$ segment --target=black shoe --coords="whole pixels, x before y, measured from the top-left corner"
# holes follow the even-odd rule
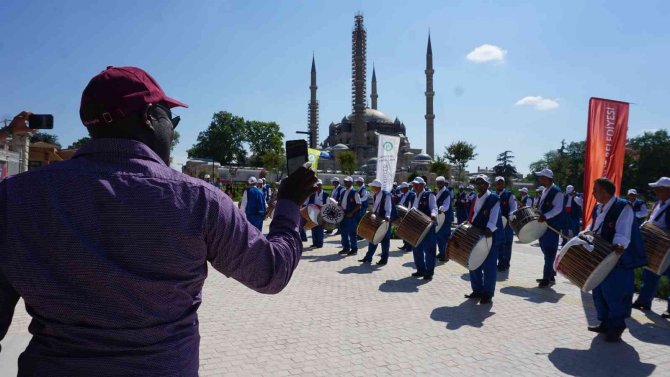
[[[651,309],[650,305],[643,305],[643,304],[636,301],[632,304],[632,308],[634,308],[643,311],[647,311],[651,310]]]
[[[670,318],[670,310],[668,310],[666,311],[661,314],[662,319],[663,318]]]
[[[412,277],[422,277],[426,275],[422,272],[416,272],[411,274]]]
[[[385,265],[387,264],[387,260],[380,260],[375,264],[378,265]]]
[[[538,287],[542,288],[546,288],[550,286],[551,285],[550,281],[545,279],[541,279],[541,280],[538,285]]]
[[[357,236],[357,240],[360,241],[364,239],[365,238],[359,237],[361,236]]]
[[[553,284],[557,283],[556,282],[555,278],[551,278],[550,280],[549,278],[549,282]],[[535,280],[537,281],[535,282],[539,282],[538,283],[543,281],[545,279],[540,278]]]
[[[313,244],[308,247],[312,248],[317,248],[317,246]]]
[[[440,261],[443,262],[447,262],[449,261],[449,257],[448,259],[445,255],[445,257],[441,257],[437,259]]]
[[[352,250],[349,252],[345,254],[348,256],[357,255],[357,249],[356,250]]]
[[[349,253],[351,251],[348,249],[344,249],[340,251],[339,250],[338,254],[345,255]]]
[[[373,261],[370,259],[364,258],[359,260],[358,261],[358,262],[365,263],[370,263]]]
[[[607,327],[602,323],[598,324],[600,325],[594,326],[590,326],[586,329],[588,329],[588,331],[599,333],[607,333],[608,331]]]
[[[425,276],[424,274],[423,280],[431,281],[433,278],[433,274],[426,274]]]
[[[472,292],[472,293],[464,295],[465,298],[472,299],[477,299],[482,298],[482,294],[476,292]]]
[[[323,247],[322,245],[320,246],[314,246],[314,249],[319,249]]]
[[[491,297],[487,295],[483,295],[480,300],[479,303],[480,304],[492,304],[492,299]]]
[[[302,242],[306,242],[309,240],[307,239],[301,239]]]
[[[606,332],[606,336],[605,341],[608,342],[612,343],[616,343],[621,341],[621,336],[624,330],[623,329],[619,329],[617,330],[613,329]]]

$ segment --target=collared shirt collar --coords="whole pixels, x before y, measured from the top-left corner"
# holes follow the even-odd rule
[[[108,138],[100,138],[91,140],[78,150],[72,158],[78,158],[84,156],[88,156],[94,158],[97,156],[114,157],[120,159],[138,158],[153,161],[162,165],[167,166],[163,160],[152,150],[145,144],[136,140]]]

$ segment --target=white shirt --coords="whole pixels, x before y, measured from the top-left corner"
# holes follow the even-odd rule
[[[384,208],[386,215],[386,219],[390,219],[391,209],[392,209],[391,194],[387,195],[386,196],[384,203]],[[378,193],[374,194],[374,196],[373,213],[377,213],[378,209],[381,204],[381,200],[383,196],[383,194],[381,190]]]
[[[409,191],[405,192],[407,193],[402,193],[401,191],[401,195],[399,201],[399,205],[401,205],[405,206],[405,203],[408,197],[409,193]]]
[[[428,195],[429,201],[429,207],[431,215],[436,217],[438,212],[435,195]],[[416,192],[416,196],[413,204],[412,207],[418,209],[420,200],[420,196],[426,191],[425,189],[420,192]]]
[[[649,220],[655,225],[670,232],[670,224],[667,224],[665,220],[665,212],[657,221],[656,218],[660,212],[661,213],[664,209],[669,208],[665,211],[670,211],[670,199],[667,199],[662,206],[660,201],[655,204],[650,215]]]
[[[369,199],[369,193],[366,187],[362,195],[360,193],[359,195],[361,199],[361,202],[365,201]],[[364,188],[364,186],[359,186],[359,193],[362,188]]]
[[[333,188],[331,195],[332,198],[333,196],[333,199],[337,200],[338,193],[339,194],[344,188],[342,185],[338,184],[338,186]]]
[[[316,205],[323,206],[324,204],[322,199],[323,197],[323,190],[322,190],[315,192],[315,197],[314,204]],[[308,205],[309,203],[310,197],[309,197],[305,200],[304,205]]]
[[[523,195],[520,200],[520,201],[524,207],[525,206],[531,207],[533,203],[532,199],[527,195]],[[529,203],[530,200],[530,205]]]
[[[345,210],[346,210],[347,204],[348,194],[354,193],[353,188],[346,189],[342,195],[341,208]],[[355,203],[359,205],[361,204],[361,199],[359,195],[355,194],[354,196],[355,198]]]
[[[493,232],[497,229],[497,219],[499,215],[500,205],[500,200],[490,210],[488,222],[486,226],[489,229]],[[473,212],[472,220],[474,220],[478,214],[486,200],[491,193],[488,189],[481,197],[477,197],[475,202],[475,206]]]
[[[240,203],[240,209],[241,209],[244,214],[245,212],[245,211],[247,203],[247,190],[249,189],[245,189]]]
[[[563,208],[563,192],[558,191],[555,196],[552,202],[553,206],[552,210],[544,214],[546,219],[550,219],[562,212]],[[538,206],[540,210],[552,186],[555,186],[555,184],[545,189],[543,192],[540,200]]]
[[[445,199],[443,203],[438,209],[440,212],[444,212],[448,211],[451,205],[451,200],[449,200]],[[443,192],[448,190],[447,186],[446,185],[441,189],[439,190],[435,196],[436,196],[436,198],[443,194]]]
[[[643,200],[641,207],[640,205],[640,210],[636,211],[635,213],[635,217],[637,217],[639,219],[645,218],[648,213],[648,209],[646,204]]]
[[[513,213],[518,209],[515,196],[512,192],[511,194],[508,201],[509,205],[509,214],[510,218],[512,214]],[[499,195],[500,195],[500,193],[496,193]]]
[[[634,214],[630,205],[627,205],[620,214],[615,226],[615,235],[613,239],[613,245],[621,245],[626,249],[630,243],[632,223],[634,219]],[[597,215],[595,222],[592,220],[590,229],[596,231],[596,234],[601,234],[602,230],[602,225],[608,212],[616,200],[614,195],[605,205],[599,204],[597,206]]]

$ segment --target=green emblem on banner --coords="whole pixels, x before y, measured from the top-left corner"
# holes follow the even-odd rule
[[[383,145],[383,149],[386,151],[391,151],[393,148],[393,143],[386,141]]]

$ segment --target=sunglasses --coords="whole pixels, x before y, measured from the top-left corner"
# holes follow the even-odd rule
[[[176,128],[180,121],[180,116],[173,117],[170,108],[164,105],[159,103],[160,104],[151,104],[147,109],[147,115],[149,114],[152,107],[156,107],[161,109],[167,114],[167,118],[171,123],[174,131]],[[156,113],[152,112],[150,113],[154,114]]]

